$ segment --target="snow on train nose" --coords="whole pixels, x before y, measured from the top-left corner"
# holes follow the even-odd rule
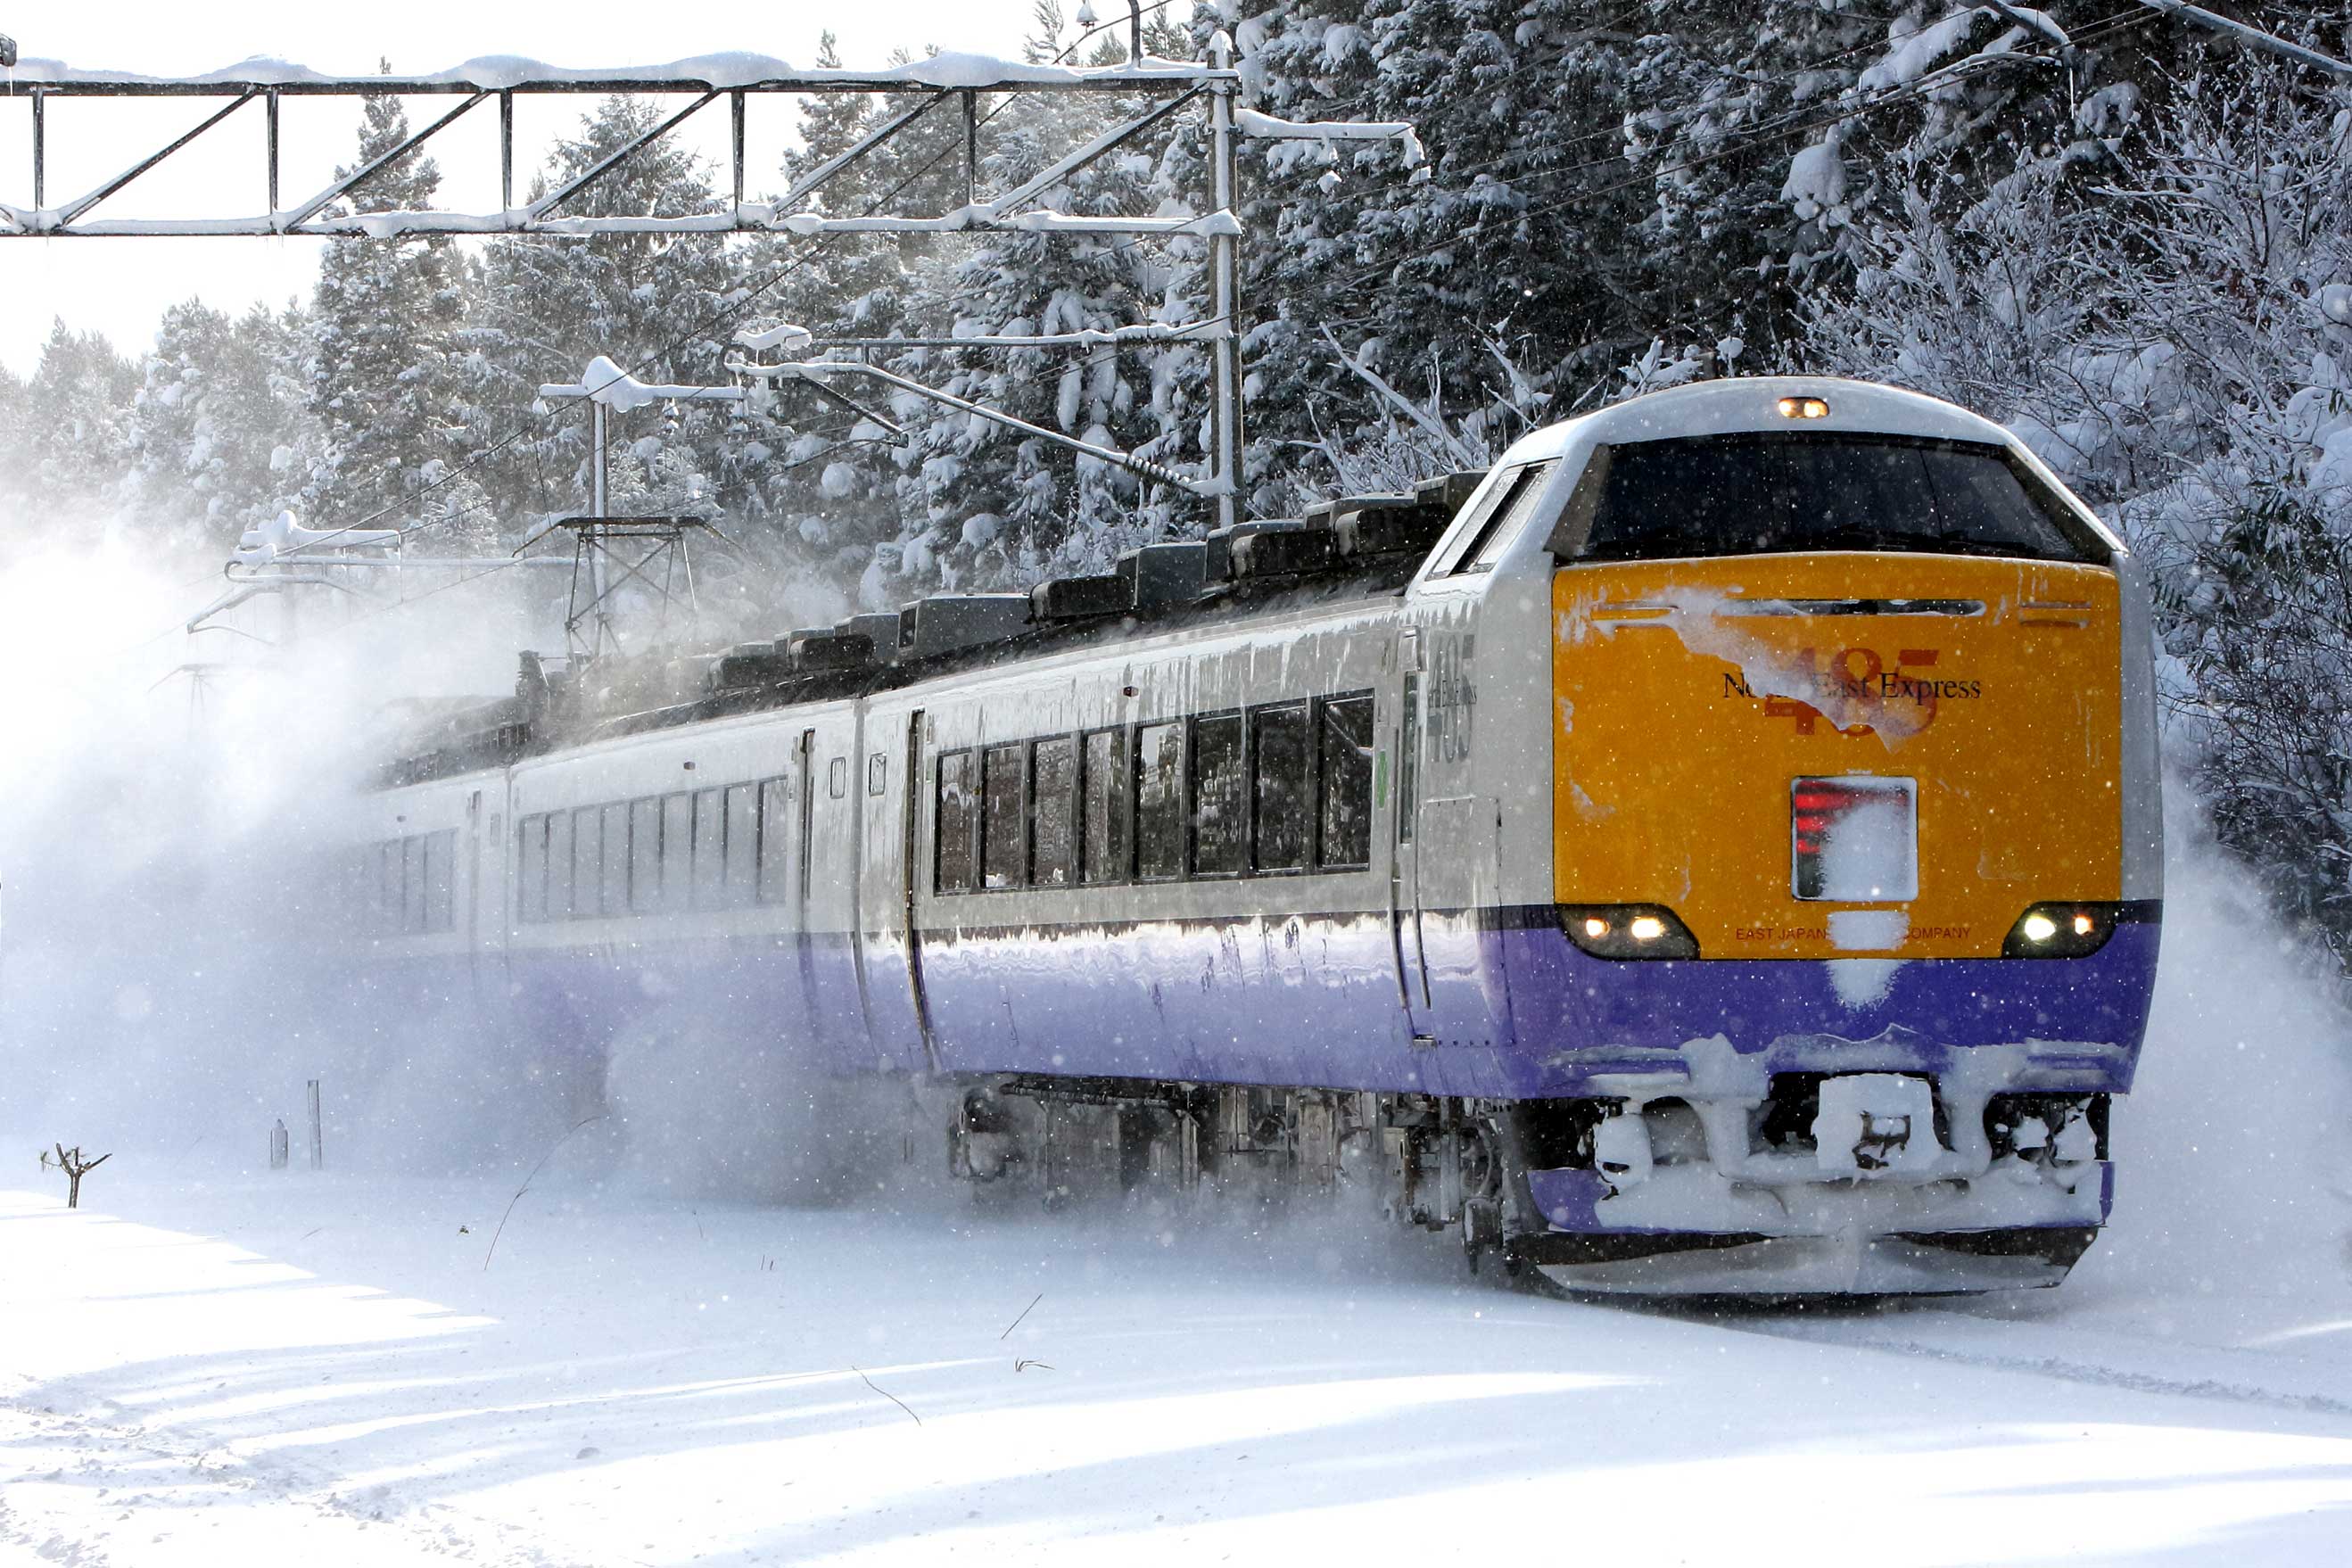
[[[1933,1169],[1944,1152],[1934,1134],[1933,1090],[1927,1079],[1901,1074],[1861,1073],[1827,1078],[1820,1085],[1818,1109],[1811,1125],[1818,1166],[1824,1174],[1865,1175],[1874,1172]]]

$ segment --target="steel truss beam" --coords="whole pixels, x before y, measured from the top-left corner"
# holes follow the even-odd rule
[[[1213,37],[1207,65],[1150,59],[1107,68],[1029,66],[950,53],[880,72],[800,71],[761,56],[721,55],[669,66],[598,73],[567,71],[512,59],[481,60],[429,77],[328,77],[275,62],[253,62],[200,78],[169,79],[72,70],[52,61],[23,61],[11,89],[28,100],[32,130],[31,204],[0,203],[0,238],[151,236],[390,237],[433,235],[485,235],[953,233],[992,230],[1135,237],[1196,237],[1208,241],[1212,295],[1209,321],[1182,327],[1139,328],[1022,341],[969,339],[957,346],[1108,348],[1192,339],[1205,343],[1213,363],[1210,472],[1202,479],[1045,429],[862,363],[821,362],[744,369],[814,384],[835,376],[862,375],[985,417],[1213,501],[1220,524],[1239,517],[1243,431],[1235,142],[1238,138],[1401,141],[1410,163],[1421,156],[1407,125],[1293,122],[1235,109],[1242,84],[1229,36]],[[1036,205],[1079,171],[1199,99],[1206,97],[1212,209],[1197,216],[1075,216]],[[278,200],[285,97],[363,99],[383,96],[457,96],[463,100],[386,154],[290,207]],[[554,211],[722,96],[730,99],[730,200],[718,212],[667,218],[641,215],[559,218]],[[91,212],[257,99],[265,105],[267,213],[163,219],[94,218]],[[657,94],[691,100],[554,192],[519,208],[514,196],[515,99],[561,94]],[[47,100],[176,98],[227,100],[193,128],[90,191],[54,209],[47,204]],[[978,96],[1106,90],[1160,101],[1010,190],[984,202],[978,195]],[[830,93],[886,94],[910,102],[854,146],[803,176],[776,203],[746,200],[745,121],[749,97]],[[940,214],[837,216],[802,209],[840,174],[950,100],[961,113],[962,205]],[[383,169],[416,152],[489,98],[497,98],[501,209],[486,215],[438,210],[335,213]],[[601,452],[608,398],[593,397]],[[595,511],[605,512],[601,461]]]
[[[437,235],[957,233],[994,229],[1222,237],[1239,232],[1227,206],[1200,217],[1078,217],[1034,206],[1052,187],[1204,93],[1231,93],[1239,77],[1230,68],[1149,60],[1139,68],[1029,68],[951,55],[884,72],[794,72],[775,61],[732,56],[673,67],[596,73],[505,69],[510,62],[485,62],[429,77],[323,78],[290,66],[177,79],[71,71],[52,62],[27,61],[16,76],[14,93],[28,101],[33,131],[30,204],[0,201],[0,238],[268,236],[383,238]],[[1164,100],[1007,194],[978,200],[974,109],[978,94],[1115,90]],[[555,211],[722,96],[730,100],[731,199],[721,211],[684,216],[559,217]],[[462,100],[383,156],[291,206],[279,205],[284,97],[362,99],[383,94],[459,96]],[[612,93],[689,94],[691,100],[556,191],[518,207],[513,186],[516,98]],[[92,216],[97,208],[257,99],[266,106],[265,212],[157,219]],[[945,213],[833,217],[800,210],[834,178],[942,104],[954,101],[966,118],[964,204]],[[48,203],[49,99],[226,99],[194,127],[87,193],[52,208]],[[744,126],[749,98],[826,93],[889,94],[916,100],[851,148],[811,171],[774,203],[748,201]],[[362,189],[379,171],[417,152],[475,108],[496,97],[502,209],[489,214],[434,210],[337,214],[329,210]]]

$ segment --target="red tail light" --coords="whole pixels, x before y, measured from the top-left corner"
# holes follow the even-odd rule
[[[1900,901],[1916,895],[1916,784],[1911,779],[1856,775],[1841,777],[1805,777],[1792,781],[1790,800],[1792,891],[1799,900],[1846,901]]]

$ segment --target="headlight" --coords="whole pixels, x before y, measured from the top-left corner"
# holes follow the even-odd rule
[[[2085,956],[2105,945],[2114,932],[2119,910],[2114,904],[2087,902],[2067,903],[2050,902],[2032,905],[2015,921],[2003,944],[2004,958],[2059,958]]]
[[[1574,944],[1590,955],[1610,959],[1696,959],[1699,955],[1696,942],[1683,922],[1666,907],[1655,905],[1562,905],[1559,911],[1562,930]]]

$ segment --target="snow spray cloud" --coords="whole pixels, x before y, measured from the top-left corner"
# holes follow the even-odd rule
[[[2068,1288],[2074,1296],[2268,1298],[2352,1310],[2352,1159],[2344,1152],[2352,1121],[2352,1026],[2326,947],[2284,931],[2251,875],[2227,857],[2198,818],[2187,784],[2170,781],[2166,931],[2149,1033],[2133,1092],[2116,1110],[2113,1143],[2119,1168],[2115,1220]]]
[[[511,683],[515,647],[544,642],[504,574],[388,615],[310,602],[297,607],[304,634],[285,643],[286,606],[267,599],[245,607],[225,629],[189,637],[177,625],[220,587],[200,560],[162,560],[113,541],[21,553],[0,580],[0,1131],[26,1141],[179,1152],[202,1146],[247,1164],[265,1159],[272,1120],[299,1128],[305,1079],[321,1079],[343,1156],[446,1163],[479,1138],[478,1116],[420,1116],[399,1088],[442,1041],[394,1019],[333,1011],[335,967],[317,939],[337,920],[330,867],[339,813],[398,716],[397,700],[498,692]]]

